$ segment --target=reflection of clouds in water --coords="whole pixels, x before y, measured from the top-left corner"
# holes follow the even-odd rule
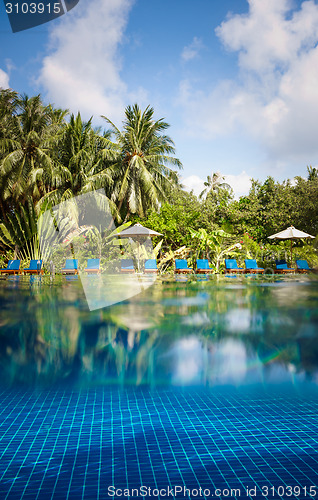
[[[230,339],[220,343],[217,347],[215,354],[213,367],[211,371],[212,378],[220,382],[240,382],[244,380],[247,372],[247,353],[244,344],[239,341]]]
[[[188,337],[190,338],[185,338],[178,341],[175,346],[175,356],[176,360],[175,367],[175,371],[172,378],[172,382],[176,384],[181,383],[186,383],[199,381],[199,377],[202,369],[202,346],[198,339],[194,337]]]
[[[251,311],[248,309],[232,309],[227,313],[226,317],[227,327],[228,331],[232,332],[247,333],[250,331],[251,317]]]
[[[203,380],[210,383],[240,383],[244,381],[248,370],[248,362],[246,350],[244,344],[239,341],[230,339],[213,346],[210,342],[206,347],[197,337],[189,337],[177,341],[174,348],[175,368],[172,379],[172,383],[179,384],[199,383]]]
[[[296,374],[297,368],[291,363],[288,364],[277,362],[265,365],[265,382],[269,384],[276,384],[276,383],[280,384],[286,382],[293,382]],[[298,381],[302,380],[302,374],[297,374]]]
[[[191,315],[182,318],[182,324],[194,326],[201,326],[206,325],[211,323],[211,322],[206,312],[198,312]]]
[[[229,311],[226,315],[226,323],[227,331],[232,333],[236,333],[240,334],[245,333],[247,334],[252,332],[255,333],[263,333],[264,329],[264,318],[261,312],[252,311],[246,308],[237,308]]]

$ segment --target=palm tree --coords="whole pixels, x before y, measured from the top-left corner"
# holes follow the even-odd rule
[[[51,188],[54,182],[55,174],[59,171],[56,150],[57,139],[64,122],[66,111],[43,105],[39,95],[31,98],[26,96],[18,97],[16,93],[3,90],[0,94],[0,113],[1,117],[0,138],[0,206],[3,222],[0,226],[0,243],[6,247],[14,247],[16,251],[21,250],[36,253],[37,237],[37,220],[41,210],[40,201]]]
[[[228,183],[224,182],[225,178],[219,171],[218,171],[209,176],[207,176],[207,181],[204,182],[205,189],[200,193],[199,198],[201,199],[208,195],[210,193],[216,193],[222,188],[229,189],[230,191],[231,187]]]
[[[35,205],[47,191],[47,186],[51,185],[53,181],[54,159],[52,153],[56,144],[57,134],[66,113],[60,110],[55,110],[50,106],[43,106],[39,95],[29,98],[25,95],[16,102],[16,114],[14,114],[10,128],[6,130],[6,136],[2,138],[3,150],[5,150],[0,165],[0,182],[4,195],[4,200],[11,199],[14,205],[24,204],[27,199],[31,197]]]
[[[54,186],[47,195],[43,197],[42,201],[46,200],[54,204],[56,204],[84,193],[102,188],[107,190],[112,183],[112,179],[108,168],[107,157],[112,157],[112,152],[110,148],[110,142],[107,136],[100,136],[92,127],[92,118],[87,122],[83,122],[79,112],[77,116],[71,115],[69,123],[64,128],[58,143],[58,168],[55,172]]]
[[[10,195],[10,191],[8,189],[8,178],[10,177],[10,173],[5,173],[2,165],[2,161],[9,152],[12,151],[12,140],[14,133],[15,118],[18,102],[18,94],[10,89],[4,89],[0,91],[0,210],[1,216],[4,221],[7,221],[7,213],[10,209],[10,205],[7,201]]]
[[[308,177],[307,178],[308,181],[312,181],[318,178],[318,169],[314,167],[310,166],[307,166]]]
[[[0,154],[4,152],[5,148],[4,139],[8,137],[13,127],[13,121],[17,106],[18,94],[10,89],[0,90]]]
[[[125,111],[125,119],[122,132],[105,116],[102,117],[110,124],[112,133],[115,137],[117,148],[117,159],[110,169],[114,184],[112,198],[116,204],[119,212],[127,218],[134,212],[143,217],[149,208],[158,208],[160,202],[166,200],[166,193],[171,190],[171,186],[178,181],[177,173],[166,165],[172,165],[182,169],[181,161],[172,156],[175,152],[174,144],[171,138],[163,133],[170,126],[162,119],[154,120],[154,109],[149,106],[142,112],[136,103],[134,106],[128,106]]]

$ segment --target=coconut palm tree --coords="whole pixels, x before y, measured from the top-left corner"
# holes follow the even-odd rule
[[[37,220],[41,209],[40,202],[50,189],[59,170],[58,156],[56,152],[57,141],[64,122],[67,111],[43,105],[40,96],[29,98],[25,95],[19,98],[15,92],[4,91],[0,93],[0,113],[2,118],[0,132],[0,207],[3,221],[0,225],[0,243],[6,247],[11,247],[17,251],[21,250],[35,253],[37,237]]]
[[[205,189],[200,193],[199,198],[201,199],[205,197],[210,193],[217,193],[221,188],[225,188],[226,189],[231,190],[231,186],[225,182],[224,183],[225,177],[218,171],[209,176],[207,176],[207,181],[204,182]]]
[[[12,152],[11,141],[13,134],[15,115],[17,106],[18,94],[10,89],[3,90],[0,91],[0,216],[4,221],[8,221],[6,215],[9,210],[9,205],[6,201],[10,195],[8,188],[8,178],[11,174],[3,172],[2,161],[11,149]]]
[[[52,153],[56,144],[57,134],[66,112],[54,110],[51,106],[43,106],[40,95],[29,98],[25,95],[17,100],[15,113],[10,126],[6,131],[6,136],[2,137],[3,153],[0,165],[0,184],[2,188],[4,202],[10,199],[15,206],[23,204],[31,197],[35,205],[47,191],[47,186],[51,186],[54,178],[54,159]]]
[[[111,127],[111,131],[115,138],[117,146],[117,158],[110,170],[114,183],[112,198],[116,204],[120,213],[127,218],[132,214],[144,215],[149,208],[157,208],[162,201],[166,199],[166,193],[178,179],[176,172],[167,166],[172,165],[178,168],[182,168],[181,161],[172,156],[175,152],[174,144],[171,138],[164,134],[169,125],[162,119],[154,121],[154,109],[149,106],[142,112],[137,103],[134,106],[128,106],[125,111],[125,119],[122,132],[106,116],[102,116]]]
[[[18,94],[10,89],[4,89],[0,91],[0,152],[3,153],[5,149],[4,146],[4,139],[9,137],[9,132],[12,132],[13,118],[16,111],[18,98]]]
[[[77,116],[71,115],[69,123],[64,126],[62,133],[58,142],[58,168],[55,172],[55,176],[54,185],[48,194],[43,197],[42,201],[47,201],[56,204],[71,198],[90,191],[102,188],[107,190],[112,184],[112,180],[111,175],[108,169],[109,163],[107,163],[107,151],[110,158],[113,154],[110,147],[110,142],[107,136],[100,136],[97,131],[92,128],[92,118],[84,123],[79,112]]]

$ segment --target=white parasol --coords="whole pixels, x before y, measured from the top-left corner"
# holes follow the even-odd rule
[[[285,230],[275,234],[268,237],[268,239],[290,239],[291,241],[291,263],[292,261],[292,243],[294,239],[301,239],[310,238],[314,239],[315,237],[309,234],[299,230],[292,226],[285,229]]]

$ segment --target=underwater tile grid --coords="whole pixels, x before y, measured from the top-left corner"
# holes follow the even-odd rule
[[[318,403],[316,391],[312,394],[282,386],[262,391],[257,386],[245,388],[163,388],[159,389],[104,387],[99,388],[52,390],[47,391],[6,389],[1,392],[0,435],[0,499],[55,499],[158,498],[313,498],[318,484]]]

